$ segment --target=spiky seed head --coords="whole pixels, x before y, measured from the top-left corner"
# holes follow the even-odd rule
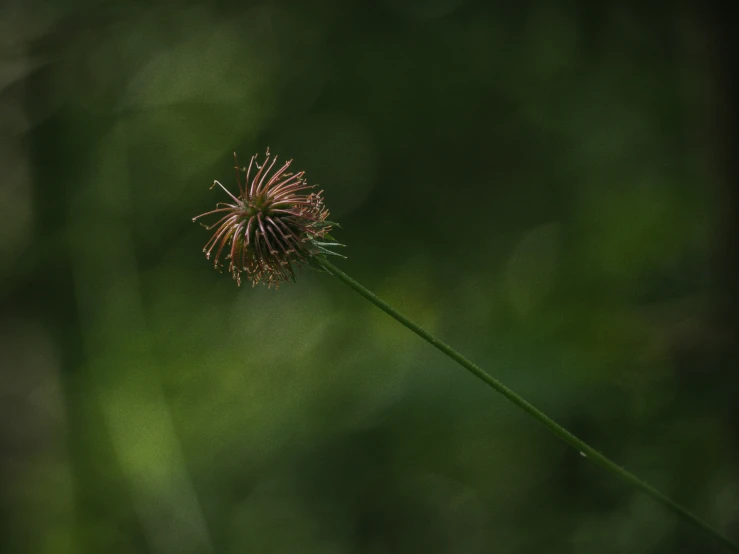
[[[239,168],[235,152],[234,157],[237,182],[239,189],[238,195],[233,194],[216,180],[211,187],[219,186],[229,195],[229,201],[217,203],[215,209],[195,217],[193,222],[205,216],[216,215],[221,217],[205,229],[216,230],[203,249],[207,259],[213,258],[214,267],[220,270],[224,265],[221,260],[224,254],[228,269],[240,286],[243,272],[254,286],[259,283],[277,287],[284,281],[295,281],[295,270],[312,263],[315,256],[334,253],[328,250],[327,246],[339,246],[329,234],[334,224],[328,221],[329,211],[324,205],[322,191],[314,192],[315,185],[308,185],[303,171],[296,173],[288,172],[292,159],[273,172],[278,156],[272,157],[268,148],[264,160],[260,165],[257,155],[252,156],[248,167]],[[243,185],[240,178],[241,173],[246,173]]]

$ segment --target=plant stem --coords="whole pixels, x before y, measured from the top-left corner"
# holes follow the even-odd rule
[[[585,456],[605,469],[648,495],[683,519],[691,523],[713,537],[734,552],[739,552],[739,545],[713,528],[686,509],[662,493],[612,461],[550,418],[541,411],[451,347],[402,314],[324,258],[316,257],[317,261],[326,270],[369,301],[442,352],[537,420],[555,435]]]

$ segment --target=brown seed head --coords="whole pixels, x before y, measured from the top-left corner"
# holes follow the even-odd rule
[[[278,156],[272,157],[268,149],[263,163],[258,163],[256,154],[252,157],[248,168],[239,168],[235,152],[234,156],[239,195],[234,195],[216,180],[211,187],[218,185],[229,195],[231,201],[216,203],[216,209],[195,217],[193,221],[205,216],[219,214],[220,219],[205,229],[216,230],[203,249],[207,259],[213,255],[215,269],[222,268],[221,258],[224,253],[232,276],[240,286],[242,272],[255,285],[259,283],[277,287],[283,281],[295,281],[295,269],[310,264],[313,256],[332,253],[325,246],[338,246],[329,235],[332,225],[327,219],[329,212],[323,204],[322,191],[312,192],[316,185],[308,185],[303,172],[293,173],[288,172],[292,159],[273,172]],[[241,171],[246,175],[243,186],[240,179]]]

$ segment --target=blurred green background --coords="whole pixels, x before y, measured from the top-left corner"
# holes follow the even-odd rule
[[[190,220],[224,198],[212,179],[234,187],[233,150],[244,160],[269,147],[321,185],[348,257],[339,267],[456,347],[584,439],[735,538],[739,538],[739,436],[737,316],[736,74],[731,9],[700,2],[487,2],[479,0],[192,2],[177,0],[161,3],[27,0],[3,3],[0,27],[0,260],[0,550],[5,553],[560,553],[719,553],[714,543],[558,442],[545,429],[327,274],[306,271],[297,285],[251,289],[215,272],[200,251],[210,235]]]

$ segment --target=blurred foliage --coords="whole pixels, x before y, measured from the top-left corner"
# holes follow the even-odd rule
[[[4,3],[0,20],[1,257],[0,410],[0,550],[12,554],[272,552],[637,553],[712,552],[716,546],[559,443],[525,416],[329,276],[306,271],[299,284],[274,290],[242,288],[214,272],[200,251],[209,235],[189,220],[223,198],[210,182],[233,183],[232,151],[245,159],[268,146],[322,186],[350,258],[341,267],[610,456],[727,532],[739,536],[736,299],[725,257],[729,188],[716,153],[723,138],[720,51],[701,3],[516,3],[450,0],[203,2],[109,2],[28,0]]]

